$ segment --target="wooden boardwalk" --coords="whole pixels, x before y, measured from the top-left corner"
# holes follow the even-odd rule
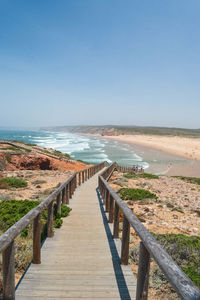
[[[130,266],[121,266],[118,254],[120,250],[120,240],[113,240],[111,232],[111,228],[108,224],[105,212],[97,191],[98,177],[97,174],[77,188],[70,204],[72,210],[69,217],[65,218],[61,228],[56,230],[53,238],[47,238],[42,248],[41,255],[42,264],[31,264],[24,277],[18,287],[16,293],[16,300],[47,299],[66,299],[70,300],[83,299],[122,299],[126,300],[135,299],[136,282]]]

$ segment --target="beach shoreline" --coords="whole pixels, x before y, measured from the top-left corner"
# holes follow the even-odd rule
[[[131,145],[136,153],[137,154],[141,155],[144,161],[154,159],[155,161],[155,157],[161,157],[166,156],[172,163],[165,164],[165,163],[158,165],[156,169],[151,166],[147,169],[147,172],[157,173],[163,174],[171,176],[183,176],[200,177],[200,138],[191,138],[168,136],[153,136],[149,135],[145,136],[141,135],[135,135],[103,136],[96,134],[82,134],[87,136],[116,141],[120,143]],[[179,162],[174,164],[173,161]],[[151,163],[155,165],[157,163]]]

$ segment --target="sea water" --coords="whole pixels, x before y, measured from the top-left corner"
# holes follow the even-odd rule
[[[74,134],[66,132],[54,132],[50,131],[30,130],[0,130],[0,140],[19,140],[28,143],[33,143],[39,146],[53,149],[58,150],[64,153],[68,153],[71,157],[77,160],[82,160],[91,163],[99,163],[103,161],[106,161],[110,163],[115,161],[121,165],[125,165],[130,166],[137,165],[145,169],[149,167],[149,164],[143,160],[142,156],[138,155],[134,151],[132,146],[115,141],[111,141],[103,138],[84,136],[78,134]]]

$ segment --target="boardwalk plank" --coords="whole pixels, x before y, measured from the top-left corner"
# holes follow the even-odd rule
[[[135,295],[136,283],[132,272],[130,266],[121,266],[118,253],[120,253],[120,244],[119,240],[113,240],[111,232],[112,228],[112,224],[108,225],[102,203],[99,199],[96,191],[98,178],[96,174],[77,189],[70,203],[72,210],[69,217],[65,219],[61,228],[56,230],[53,238],[47,238],[42,248],[41,255],[41,264],[37,265],[31,264],[20,284],[16,292],[16,300],[55,299],[89,299],[116,299],[121,299],[126,300],[135,299]]]

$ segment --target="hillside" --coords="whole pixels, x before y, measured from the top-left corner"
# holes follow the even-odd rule
[[[175,136],[196,137],[200,137],[200,129],[175,128],[171,127],[172,128],[164,127],[151,127],[129,126],[107,125],[103,126],[62,126],[54,127],[42,128],[40,129],[46,130],[61,131],[75,133],[93,134],[108,135],[112,136],[123,135],[135,135],[139,134],[152,135],[160,135]]]

